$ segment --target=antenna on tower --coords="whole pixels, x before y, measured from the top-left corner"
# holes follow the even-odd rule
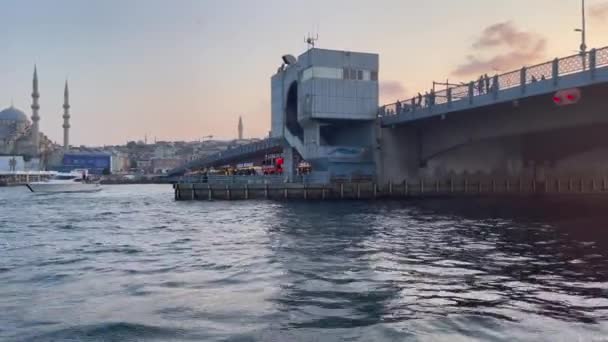
[[[305,42],[308,46],[309,49],[311,49],[315,47],[316,43],[319,39],[319,35],[317,34],[314,36],[313,36],[309,33],[305,38]]]

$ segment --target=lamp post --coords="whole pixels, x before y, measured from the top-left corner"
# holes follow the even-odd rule
[[[586,27],[585,0],[582,0],[582,27],[580,28],[575,29],[576,32],[580,32],[581,34],[580,54],[582,58],[583,66],[583,70],[587,69],[586,68],[586,58],[585,60],[587,47],[586,42]]]

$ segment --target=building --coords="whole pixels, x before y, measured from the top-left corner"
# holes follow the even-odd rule
[[[136,163],[137,169],[145,173],[151,173],[152,171],[152,164],[151,160],[147,159],[139,159],[141,160],[137,160]]]
[[[59,171],[68,172],[75,169],[87,169],[89,173],[98,175],[111,173],[112,167],[112,156],[110,153],[100,152],[66,152],[63,154],[62,165],[58,167]]]
[[[113,153],[112,151],[112,156],[111,160],[112,164],[111,169],[111,173],[119,173],[128,172],[131,166],[131,162],[129,157],[127,154],[115,151]]]
[[[184,159],[180,158],[153,158],[151,161],[151,167],[152,173],[157,174],[167,173],[168,171],[178,167],[184,164]]]
[[[164,143],[157,143],[152,147],[154,148],[153,153],[153,157],[156,158],[169,158],[176,155],[176,149],[172,144]]]
[[[31,122],[23,111],[11,105],[10,107],[0,111],[0,155],[8,155],[23,156],[26,161],[33,159],[46,159],[46,155],[53,149],[53,144],[39,129],[39,123],[40,119],[39,112],[40,107],[38,101],[40,95],[38,89],[38,80],[37,71],[35,67],[33,78],[32,105],[31,107],[32,111]]]
[[[375,54],[312,48],[296,58],[290,55],[283,56],[283,64],[271,80],[272,137],[284,137],[290,147],[284,150],[287,176],[294,176],[296,161],[301,158],[312,164],[313,172],[326,179],[358,177],[363,178],[375,178],[375,167],[373,151],[375,142],[374,124],[377,116],[379,89],[378,80],[379,56]]]

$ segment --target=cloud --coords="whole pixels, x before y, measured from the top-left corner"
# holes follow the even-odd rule
[[[547,43],[545,38],[536,33],[519,30],[511,21],[494,24],[488,27],[483,30],[480,37],[472,44],[473,54],[467,56],[467,62],[460,65],[451,73],[456,76],[468,76],[489,73],[493,71],[507,71],[517,69],[525,65],[535,62],[544,57]],[[486,53],[490,54],[489,58]]]
[[[404,98],[407,92],[404,86],[400,82],[396,81],[381,81],[379,85],[380,97],[384,99],[391,100],[395,100]]]
[[[602,3],[596,4],[590,7],[589,12],[590,17],[597,20],[604,21],[608,20],[608,2],[606,2]]]

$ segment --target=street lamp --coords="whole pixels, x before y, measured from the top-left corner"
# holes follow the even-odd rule
[[[583,70],[587,69],[586,68],[586,62],[585,57],[587,48],[586,41],[586,25],[585,4],[585,0],[582,0],[582,27],[580,28],[575,29],[575,32],[580,32],[581,34],[580,54],[583,60]]]

